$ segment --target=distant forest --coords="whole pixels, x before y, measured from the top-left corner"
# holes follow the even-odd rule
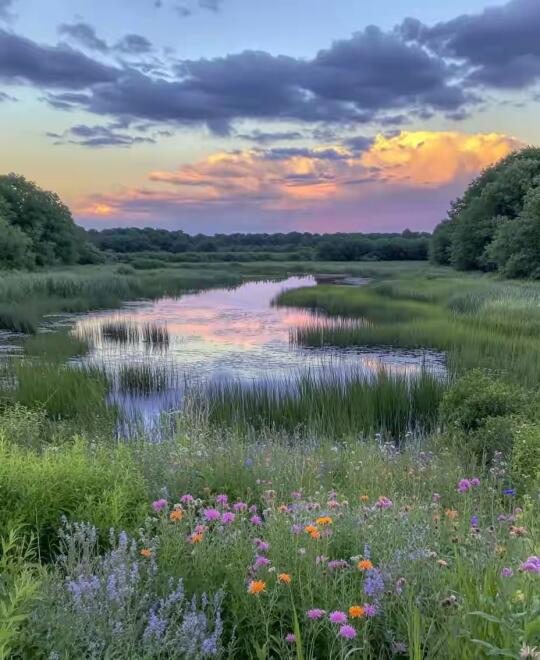
[[[359,260],[427,260],[430,237],[429,233],[417,233],[406,230],[402,233],[381,234],[342,233],[332,234],[316,234],[295,232],[270,234],[264,233],[255,234],[245,233],[206,235],[200,234],[191,236],[181,231],[170,231],[155,229],[118,228],[87,232],[88,238],[100,250],[106,253],[126,254],[141,253],[156,253],[176,255],[182,260],[204,260],[211,258],[229,260],[238,260],[271,258],[282,259],[313,259],[342,261]]]

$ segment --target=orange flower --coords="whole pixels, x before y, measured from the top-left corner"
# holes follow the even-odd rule
[[[278,507],[278,511],[282,513],[286,513],[288,510],[288,509],[287,505],[283,504],[282,504]]]
[[[374,566],[372,562],[370,560],[364,559],[365,560],[360,560],[357,565],[358,569],[362,571],[371,570]]]
[[[305,532],[309,534],[313,534],[313,533],[318,531],[316,526],[311,524],[308,524],[304,529]]]
[[[190,537],[190,539],[189,539],[192,544],[196,544],[201,542],[204,538],[202,533],[198,532],[199,533],[193,533]]]
[[[152,556],[152,551],[148,548],[145,548],[141,549],[140,553],[143,557],[148,558]]]
[[[362,495],[360,498],[360,499],[362,502],[366,502],[369,501],[369,496],[367,495]]]
[[[266,587],[266,582],[262,581],[254,580],[252,580],[249,584],[247,589],[248,593],[255,595],[265,591]]]
[[[457,519],[459,515],[457,510],[449,508],[445,509],[445,514],[448,519],[453,521]]]
[[[316,529],[310,532],[311,539],[319,539],[320,537],[320,532]]]
[[[292,579],[290,575],[286,573],[280,573],[278,576],[278,581],[285,584],[290,584],[290,583]]]
[[[364,607],[356,605],[350,607],[348,611],[351,618],[361,618],[365,615],[365,611]]]
[[[330,516],[323,516],[316,519],[316,524],[322,526],[332,524],[333,520]]]
[[[170,512],[169,517],[171,521],[176,522],[182,520],[183,516],[183,512],[181,509],[177,508]]]

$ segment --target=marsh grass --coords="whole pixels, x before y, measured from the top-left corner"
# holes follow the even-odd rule
[[[139,328],[135,320],[117,319],[112,318],[105,321],[100,325],[100,332],[102,337],[107,340],[114,341],[121,344],[135,344],[139,342],[140,338]]]
[[[141,334],[144,342],[152,348],[164,348],[168,347],[170,339],[168,330],[166,326],[157,323],[147,322],[141,326]]]
[[[154,393],[162,392],[173,387],[176,383],[175,373],[173,368],[151,362],[145,362],[143,363],[126,364],[121,366],[118,372],[118,386],[120,391],[124,393],[147,395]]]
[[[360,372],[345,374],[333,371],[322,377],[308,374],[274,381],[259,382],[249,385],[228,382],[210,385],[194,396],[204,410],[211,425],[229,427],[244,432],[250,429],[271,429],[304,435],[327,435],[332,438],[353,437],[377,433],[396,440],[403,439],[407,433],[429,432],[436,426],[438,405],[446,386],[444,379],[425,372],[413,377],[394,374],[382,370],[374,374]]]

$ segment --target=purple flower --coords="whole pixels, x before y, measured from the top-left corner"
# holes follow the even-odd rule
[[[216,503],[219,505],[226,505],[228,502],[228,496],[225,494],[220,494],[216,496]]]
[[[296,636],[292,633],[288,633],[285,637],[285,641],[289,643],[295,643],[296,641]]]
[[[516,489],[514,488],[508,488],[503,490],[503,494],[506,495],[511,496],[515,496],[516,494]]]
[[[295,499],[300,499],[302,495],[301,496],[301,492],[297,491],[293,491],[291,494],[292,498]]]
[[[192,495],[188,494],[184,494],[180,499],[180,502],[184,504],[192,504],[194,501],[194,499]]]
[[[439,493],[433,493],[432,497],[432,501],[435,503],[437,503],[440,501],[441,497]]]
[[[388,498],[384,496],[380,496],[375,506],[380,509],[384,509],[391,508],[393,505],[393,501]]]
[[[476,477],[473,477],[470,481],[472,487],[476,487],[480,485],[480,479]]]
[[[340,627],[339,634],[341,636],[348,639],[352,639],[356,637],[356,630],[350,625],[344,625]]]
[[[208,508],[203,511],[204,518],[209,522],[215,521],[220,519],[221,517],[221,513],[216,509],[212,508]]]
[[[255,558],[254,564],[254,568],[257,569],[263,566],[269,565],[270,564],[270,560],[266,557],[261,555],[257,555]]]
[[[366,578],[364,584],[364,593],[369,596],[376,597],[384,593],[385,587],[383,578],[381,573],[379,569],[374,568],[366,571]]]
[[[253,514],[257,513],[257,506],[255,505],[251,505],[249,508],[249,512]]]
[[[294,534],[299,534],[301,533],[303,528],[302,526],[298,524],[294,524],[291,528],[291,532]]]
[[[261,517],[258,515],[254,515],[250,518],[250,522],[254,525],[258,526],[262,525],[263,522]]]
[[[364,612],[367,617],[373,617],[377,615],[377,607],[371,604],[364,604]]]
[[[503,567],[501,573],[503,577],[512,577],[513,573],[513,569],[509,567]]]
[[[474,515],[473,515],[470,520],[470,526],[473,528],[477,528],[478,526],[478,516]]]
[[[537,556],[530,556],[526,561],[521,564],[521,570],[531,573],[540,573],[540,558]]]
[[[233,506],[234,511],[239,512],[241,512],[246,511],[248,507],[246,503],[242,502],[236,502]]]
[[[321,609],[315,608],[313,609],[308,610],[306,614],[309,619],[314,620],[322,618],[325,614],[325,611]]]
[[[467,479],[461,479],[458,483],[457,491],[462,493],[467,492],[472,486],[471,481]]]
[[[347,619],[347,615],[344,612],[340,611],[334,611],[330,613],[329,618],[330,622],[338,624],[342,624],[346,623]]]
[[[329,570],[343,569],[348,568],[349,564],[346,560],[333,560],[328,562],[327,566]]]
[[[255,543],[256,543],[258,551],[263,552],[267,552],[270,548],[270,544],[260,539],[256,539]]]
[[[163,499],[155,500],[152,504],[153,509],[157,512],[159,512],[167,506],[167,500]]]
[[[224,512],[221,516],[221,521],[226,524],[229,524],[235,521],[235,514],[231,512]]]

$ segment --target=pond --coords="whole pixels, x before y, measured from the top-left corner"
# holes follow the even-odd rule
[[[227,381],[249,383],[290,378],[306,372],[322,377],[339,370],[340,375],[361,371],[374,374],[382,368],[395,372],[413,375],[425,369],[444,373],[445,355],[433,351],[395,349],[388,347],[372,348],[311,348],[298,346],[292,339],[295,329],[317,322],[331,324],[338,321],[307,310],[277,307],[271,303],[282,290],[317,284],[313,277],[290,277],[286,280],[249,282],[232,289],[216,289],[153,301],[126,303],[121,310],[89,313],[78,317],[73,328],[75,334],[86,339],[90,345],[89,354],[76,361],[87,366],[98,366],[106,370],[114,384],[112,398],[130,416],[136,415],[146,423],[151,422],[163,411],[180,409],[186,390],[206,384]],[[341,323],[362,323],[362,320],[348,321],[341,319]],[[357,286],[363,283],[349,282]]]

